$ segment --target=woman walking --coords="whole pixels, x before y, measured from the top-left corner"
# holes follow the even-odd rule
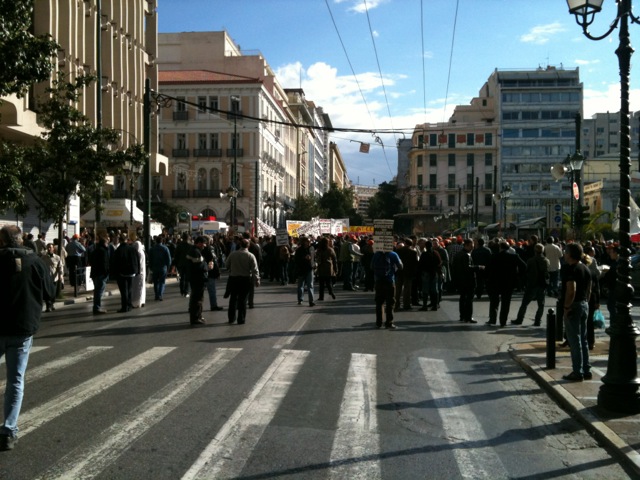
[[[334,299],[336,298],[332,286],[332,278],[335,276],[337,268],[337,257],[333,248],[329,246],[328,238],[322,237],[318,243],[318,247],[316,252],[317,272],[319,284],[319,300],[324,300],[324,291],[326,286],[329,295]]]

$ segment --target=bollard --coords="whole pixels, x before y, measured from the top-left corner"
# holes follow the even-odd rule
[[[558,342],[562,342],[564,339],[564,308],[563,310],[564,300],[558,299],[556,306],[556,311],[557,313],[556,317],[555,334],[555,340]]]
[[[546,369],[556,369],[556,317],[554,309],[550,308],[547,315],[546,344]]]

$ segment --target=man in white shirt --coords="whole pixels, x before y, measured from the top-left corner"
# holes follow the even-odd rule
[[[563,253],[561,248],[554,242],[554,238],[550,236],[546,239],[546,243],[544,247],[544,255],[549,261],[549,285],[547,291],[547,295],[554,297],[558,297],[559,287],[559,275]]]

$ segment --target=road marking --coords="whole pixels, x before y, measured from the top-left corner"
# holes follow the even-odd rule
[[[107,346],[93,346],[81,350],[68,355],[62,358],[49,362],[44,365],[30,369],[28,368],[25,376],[26,382],[32,382],[45,377],[59,370],[61,370],[104,351],[111,349],[113,347]],[[0,381],[0,391],[3,391],[5,387],[6,381]]]
[[[133,374],[172,351],[176,347],[154,347],[123,363],[59,395],[48,402],[21,414],[20,419],[20,435],[24,436],[58,416],[65,413],[117,383]]]
[[[339,416],[336,434],[334,440],[330,460],[332,466],[330,472],[331,478],[355,478],[378,479],[382,477],[379,460],[360,460],[364,458],[369,458],[380,454],[380,439],[377,430],[377,384],[376,355],[364,354],[352,354]]]
[[[282,350],[254,387],[190,468],[183,476],[184,480],[193,479],[234,478],[238,477],[252,452],[278,408],[309,353],[309,351]]]
[[[95,478],[138,439],[163,419],[218,372],[242,350],[238,348],[220,348],[202,359],[174,380],[100,434],[87,445],[80,447],[69,453],[56,464],[39,477],[43,479],[74,479]]]
[[[45,350],[49,348],[48,346],[32,346],[30,350],[30,355],[37,352]],[[3,355],[0,359],[0,365],[2,365],[5,361],[5,356]]]
[[[488,440],[484,431],[475,415],[466,403],[464,395],[447,370],[444,360],[425,358],[419,358],[419,362],[442,421],[446,437],[452,445],[452,451],[457,462],[461,477],[466,479],[489,478],[510,478],[507,471],[493,448],[484,446]]]
[[[298,335],[299,331],[303,328],[307,321],[311,318],[311,314],[307,313],[303,314],[289,330],[292,334],[281,337],[279,341],[272,347],[275,349],[280,349],[290,345],[293,341]]]

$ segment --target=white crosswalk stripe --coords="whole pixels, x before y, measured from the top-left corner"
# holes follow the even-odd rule
[[[276,412],[280,404],[309,353],[309,351],[282,350],[278,356],[259,380],[248,396],[239,406],[192,466],[183,476],[183,480],[194,479],[235,478],[239,476],[253,449]]]
[[[105,390],[120,381],[137,372],[141,369],[172,351],[176,347],[155,347],[144,352],[124,363],[115,367],[95,378],[89,380],[61,394],[44,404],[25,412],[20,415],[20,436],[23,437],[54,418],[70,410]]]
[[[32,346],[30,350],[30,354],[40,352],[49,348],[48,346]],[[5,362],[5,358],[4,355],[1,359],[0,357],[0,365],[4,364]]]
[[[429,386],[429,392],[433,398],[441,417],[446,435],[456,446],[453,451],[462,478],[468,479],[487,478],[510,478],[494,448],[481,445],[488,440],[480,423],[470,408],[464,402],[464,395],[455,381],[447,372],[447,367],[443,360],[427,358],[420,358],[419,362]]]
[[[377,384],[376,379],[376,356],[368,354],[352,354],[347,380],[341,405],[336,435],[335,436],[330,461],[332,465],[331,477],[336,479],[349,478],[357,478],[376,479],[381,478],[380,463],[370,458],[379,454],[380,450],[376,409],[377,402],[376,397]]]
[[[150,428],[158,423],[220,370],[239,353],[242,349],[218,349],[198,362],[181,376],[169,384],[95,438],[88,445],[70,452],[59,462],[39,478],[45,479],[76,479],[93,478],[114,461]]]

